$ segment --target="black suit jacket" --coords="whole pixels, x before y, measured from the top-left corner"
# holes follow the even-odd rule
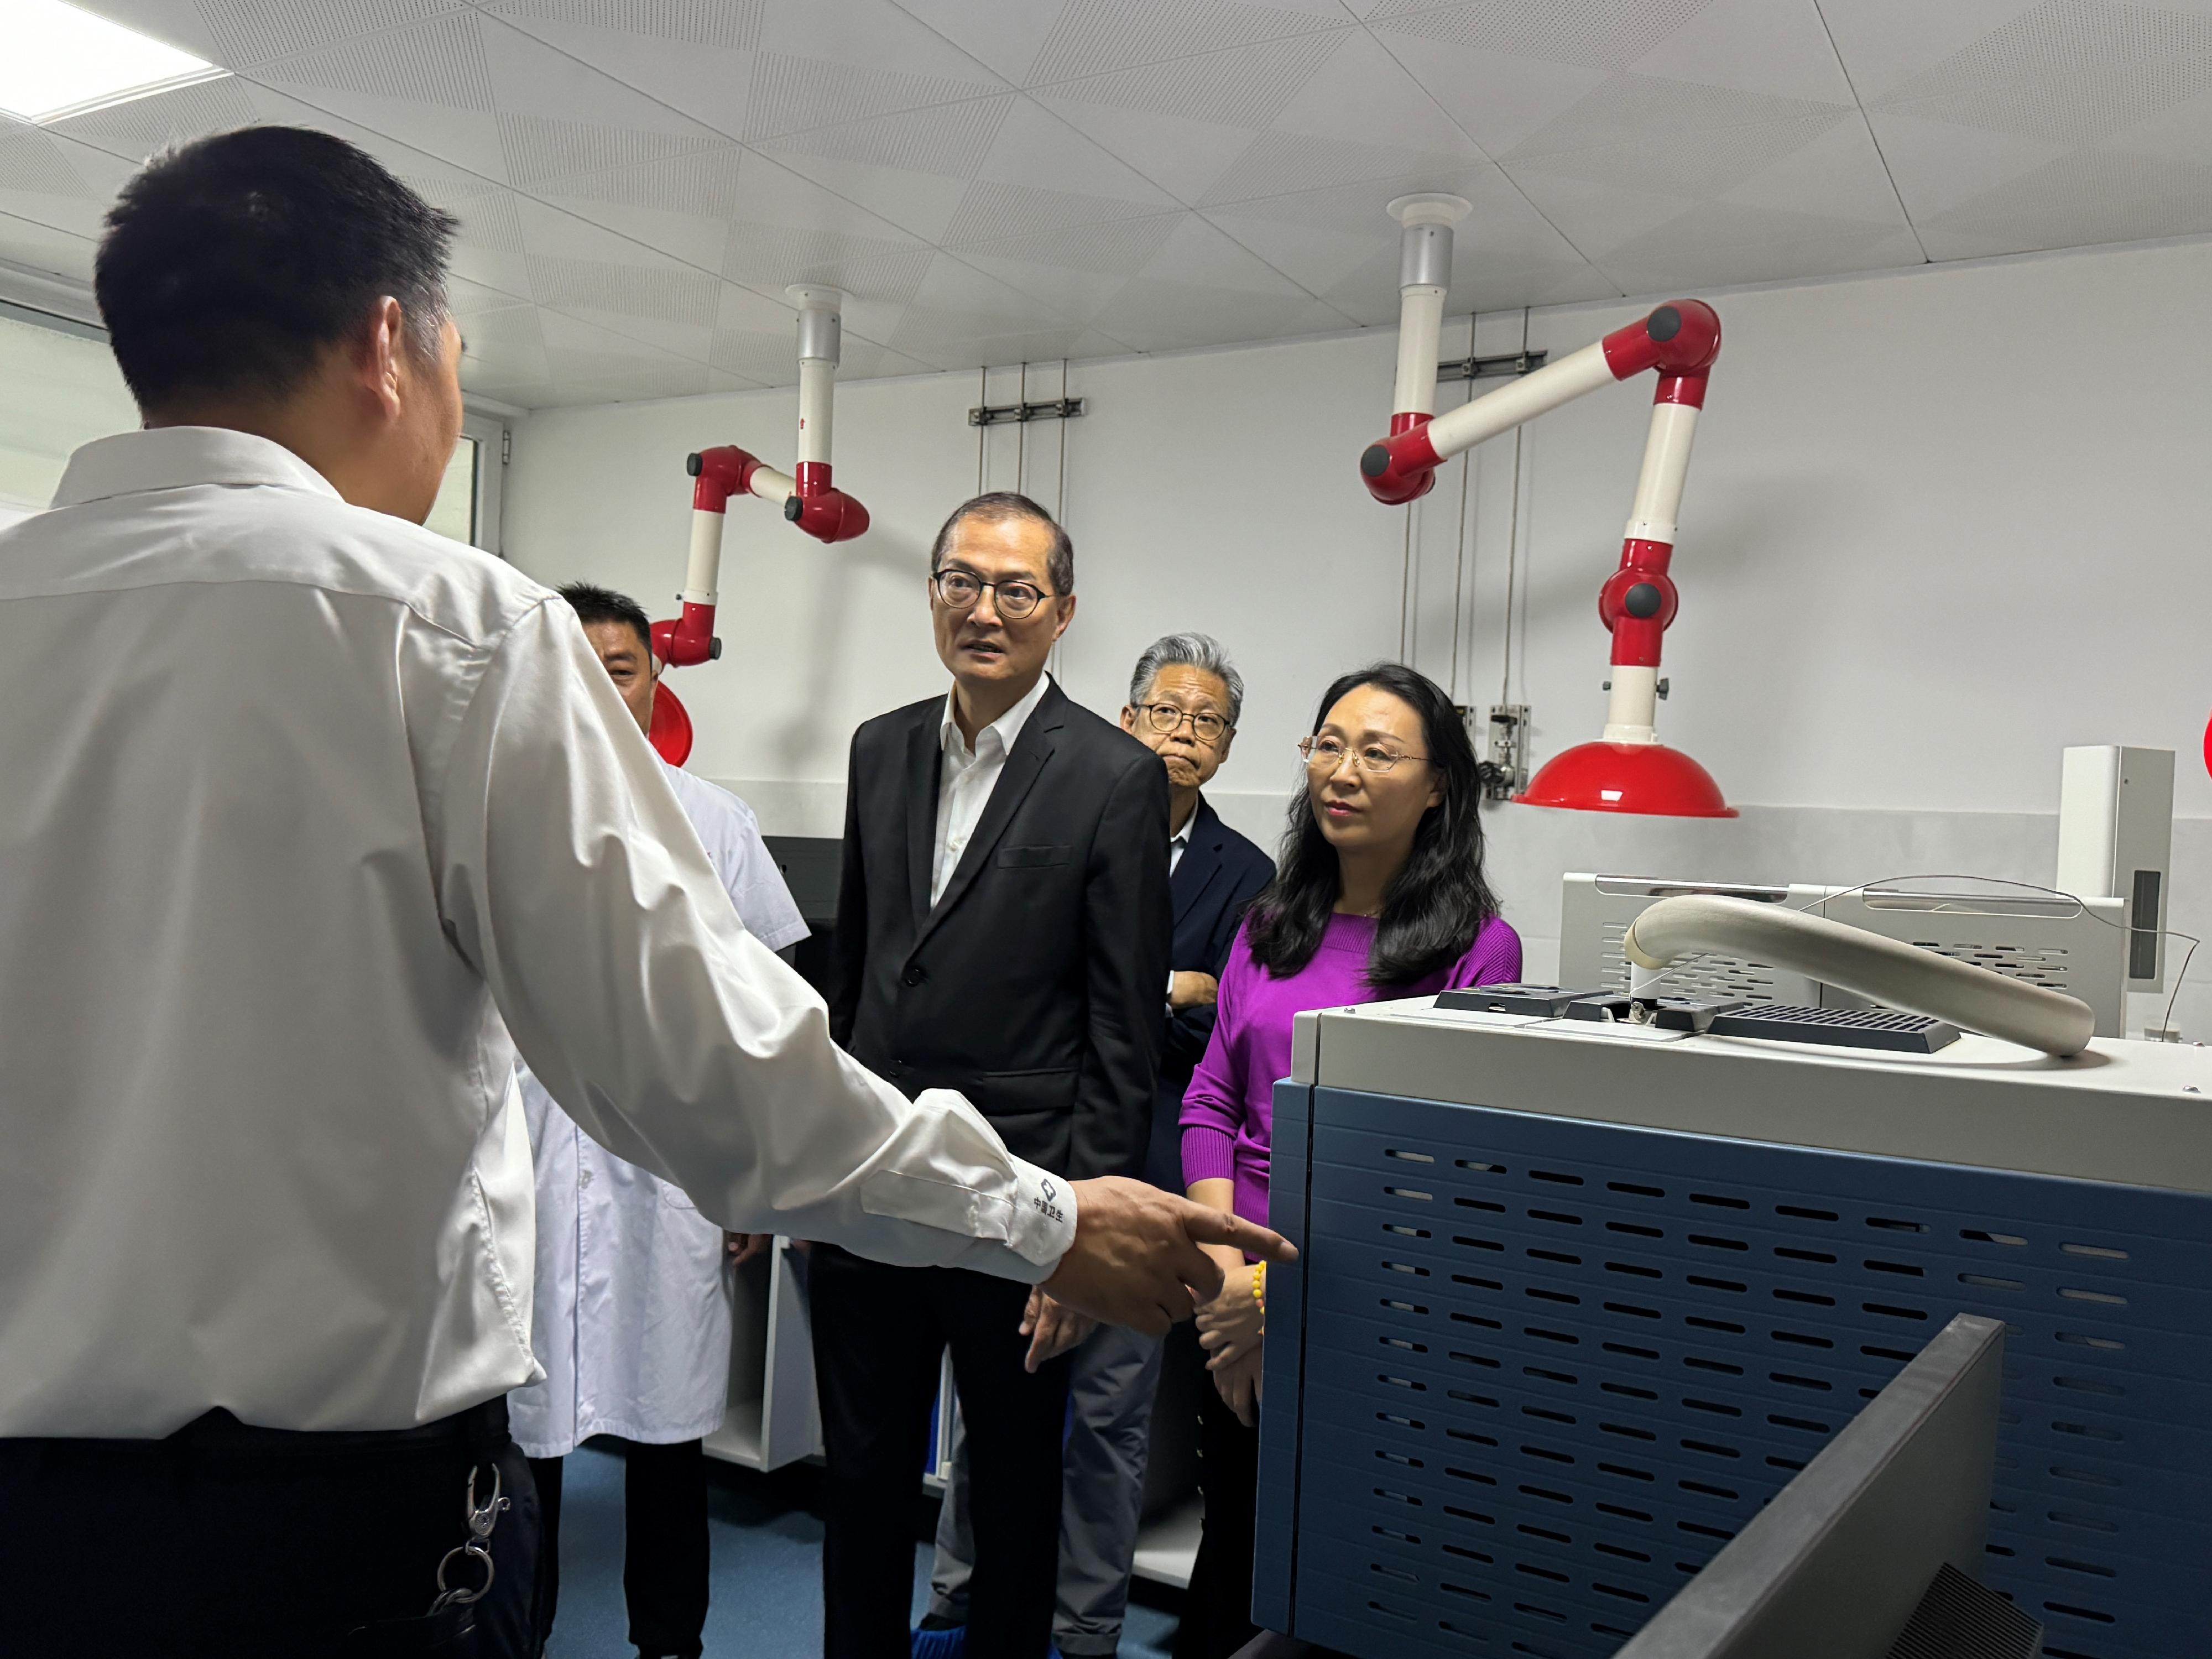
[[[1015,1154],[1071,1179],[1139,1173],[1146,1155],[1169,963],[1168,789],[1164,769],[1152,751],[1048,686],[1020,734],[939,902],[929,904],[941,762],[942,696],[864,723],[852,742],[840,901],[832,946],[831,1033],[858,1058],[911,1096],[933,1086],[957,1089],[985,1114]]]
[[[1174,915],[1170,965],[1174,970],[1203,972],[1219,978],[1246,907],[1274,875],[1273,862],[1255,843],[1224,824],[1202,795],[1194,814],[1189,842],[1174,872],[1170,889]],[[1210,1005],[1169,1013],[1146,1169],[1146,1178],[1172,1191],[1182,1193],[1179,1119],[1182,1097],[1214,1028],[1215,1010]]]

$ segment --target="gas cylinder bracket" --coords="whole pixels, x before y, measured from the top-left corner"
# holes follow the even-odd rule
[[[1489,356],[1474,356],[1440,362],[1437,370],[1438,380],[1467,380],[1522,376],[1544,366],[1549,353],[1541,349]]]
[[[984,427],[1006,423],[1024,423],[1037,420],[1075,418],[1085,413],[1085,399],[1077,397],[1041,401],[969,408],[966,422],[969,426]]]

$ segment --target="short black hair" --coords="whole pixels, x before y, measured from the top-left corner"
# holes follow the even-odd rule
[[[635,629],[648,654],[652,648],[650,622],[643,608],[629,596],[605,587],[584,582],[572,582],[556,591],[572,606],[582,623],[618,623]]]
[[[1074,592],[1074,555],[1071,537],[1049,513],[1026,495],[1012,491],[994,491],[975,496],[955,509],[941,526],[932,545],[930,568],[933,575],[939,566],[956,527],[966,519],[978,519],[990,524],[1019,519],[1040,523],[1052,531],[1053,541],[1047,560],[1048,576],[1057,595]]]
[[[420,360],[434,361],[447,312],[446,265],[457,218],[429,204],[362,149],[329,133],[289,127],[255,126],[202,138],[157,155],[118,195],[95,258],[95,294],[119,368],[142,410],[157,411],[193,397],[255,392],[280,396],[296,386],[326,347],[351,337],[378,299],[396,298],[407,319],[408,344]]]

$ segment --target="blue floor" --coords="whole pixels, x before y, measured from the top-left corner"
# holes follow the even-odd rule
[[[822,1523],[805,1509],[792,1505],[789,1485],[711,1465],[712,1578],[706,1653],[730,1659],[812,1659],[821,1649],[820,1553]],[[548,1659],[629,1659],[623,1591],[623,1468],[618,1455],[587,1446],[568,1457],[563,1482],[560,1613]],[[1128,1612],[1120,1652],[1126,1659],[1165,1659],[1176,1626],[1173,1615],[1133,1604]],[[930,1550],[916,1547],[915,1607],[918,1618],[927,1595]]]

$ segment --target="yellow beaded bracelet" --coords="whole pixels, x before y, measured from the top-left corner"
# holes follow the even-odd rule
[[[1266,1265],[1263,1261],[1253,1264],[1253,1298],[1264,1315],[1265,1310],[1265,1282]]]

